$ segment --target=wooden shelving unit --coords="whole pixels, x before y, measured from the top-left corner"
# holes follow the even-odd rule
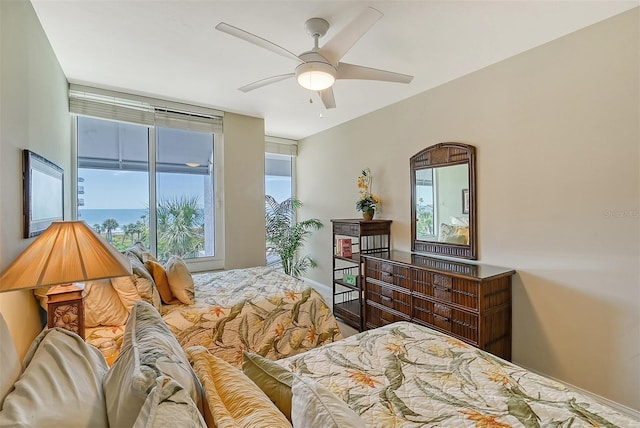
[[[364,273],[360,254],[381,253],[390,253],[390,230],[391,220],[374,220],[368,221],[361,219],[332,219],[333,231],[333,311],[335,317],[361,332],[363,328],[363,295]],[[350,240],[351,255],[344,256],[340,255],[338,244],[340,238]],[[351,284],[345,280],[348,275],[355,277],[355,284]]]

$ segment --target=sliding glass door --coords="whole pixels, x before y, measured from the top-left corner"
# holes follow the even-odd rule
[[[134,242],[140,241],[162,261],[173,255],[177,255],[185,259],[214,259],[218,256],[216,244],[215,180],[214,133],[157,126],[149,126],[78,116],[77,121],[78,187],[78,218],[86,222],[120,250],[127,248]]]

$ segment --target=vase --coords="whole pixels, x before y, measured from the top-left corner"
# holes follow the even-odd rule
[[[375,209],[371,208],[369,208],[362,211],[364,220],[369,221],[373,219],[375,213]]]

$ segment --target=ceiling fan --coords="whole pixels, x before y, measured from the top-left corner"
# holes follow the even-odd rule
[[[306,89],[317,91],[323,103],[327,109],[336,107],[332,86],[336,79],[351,79],[383,81],[401,83],[410,83],[414,76],[339,62],[347,52],[384,14],[374,8],[368,7],[348,25],[341,30],[320,48],[318,44],[319,38],[325,35],[329,27],[329,23],[321,18],[309,18],[305,23],[306,32],[314,38],[314,47],[310,50],[297,55],[284,48],[258,36],[223,22],[219,23],[215,28],[221,31],[298,62],[294,72],[270,77],[253,82],[238,89],[244,92],[248,92],[295,76],[299,84]]]

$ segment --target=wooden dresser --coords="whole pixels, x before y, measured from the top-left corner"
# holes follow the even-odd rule
[[[398,321],[407,321],[421,324],[448,334],[505,359],[511,360],[511,280],[514,270],[495,266],[450,261],[407,252],[392,251],[360,255],[364,260],[364,329],[374,328]]]

